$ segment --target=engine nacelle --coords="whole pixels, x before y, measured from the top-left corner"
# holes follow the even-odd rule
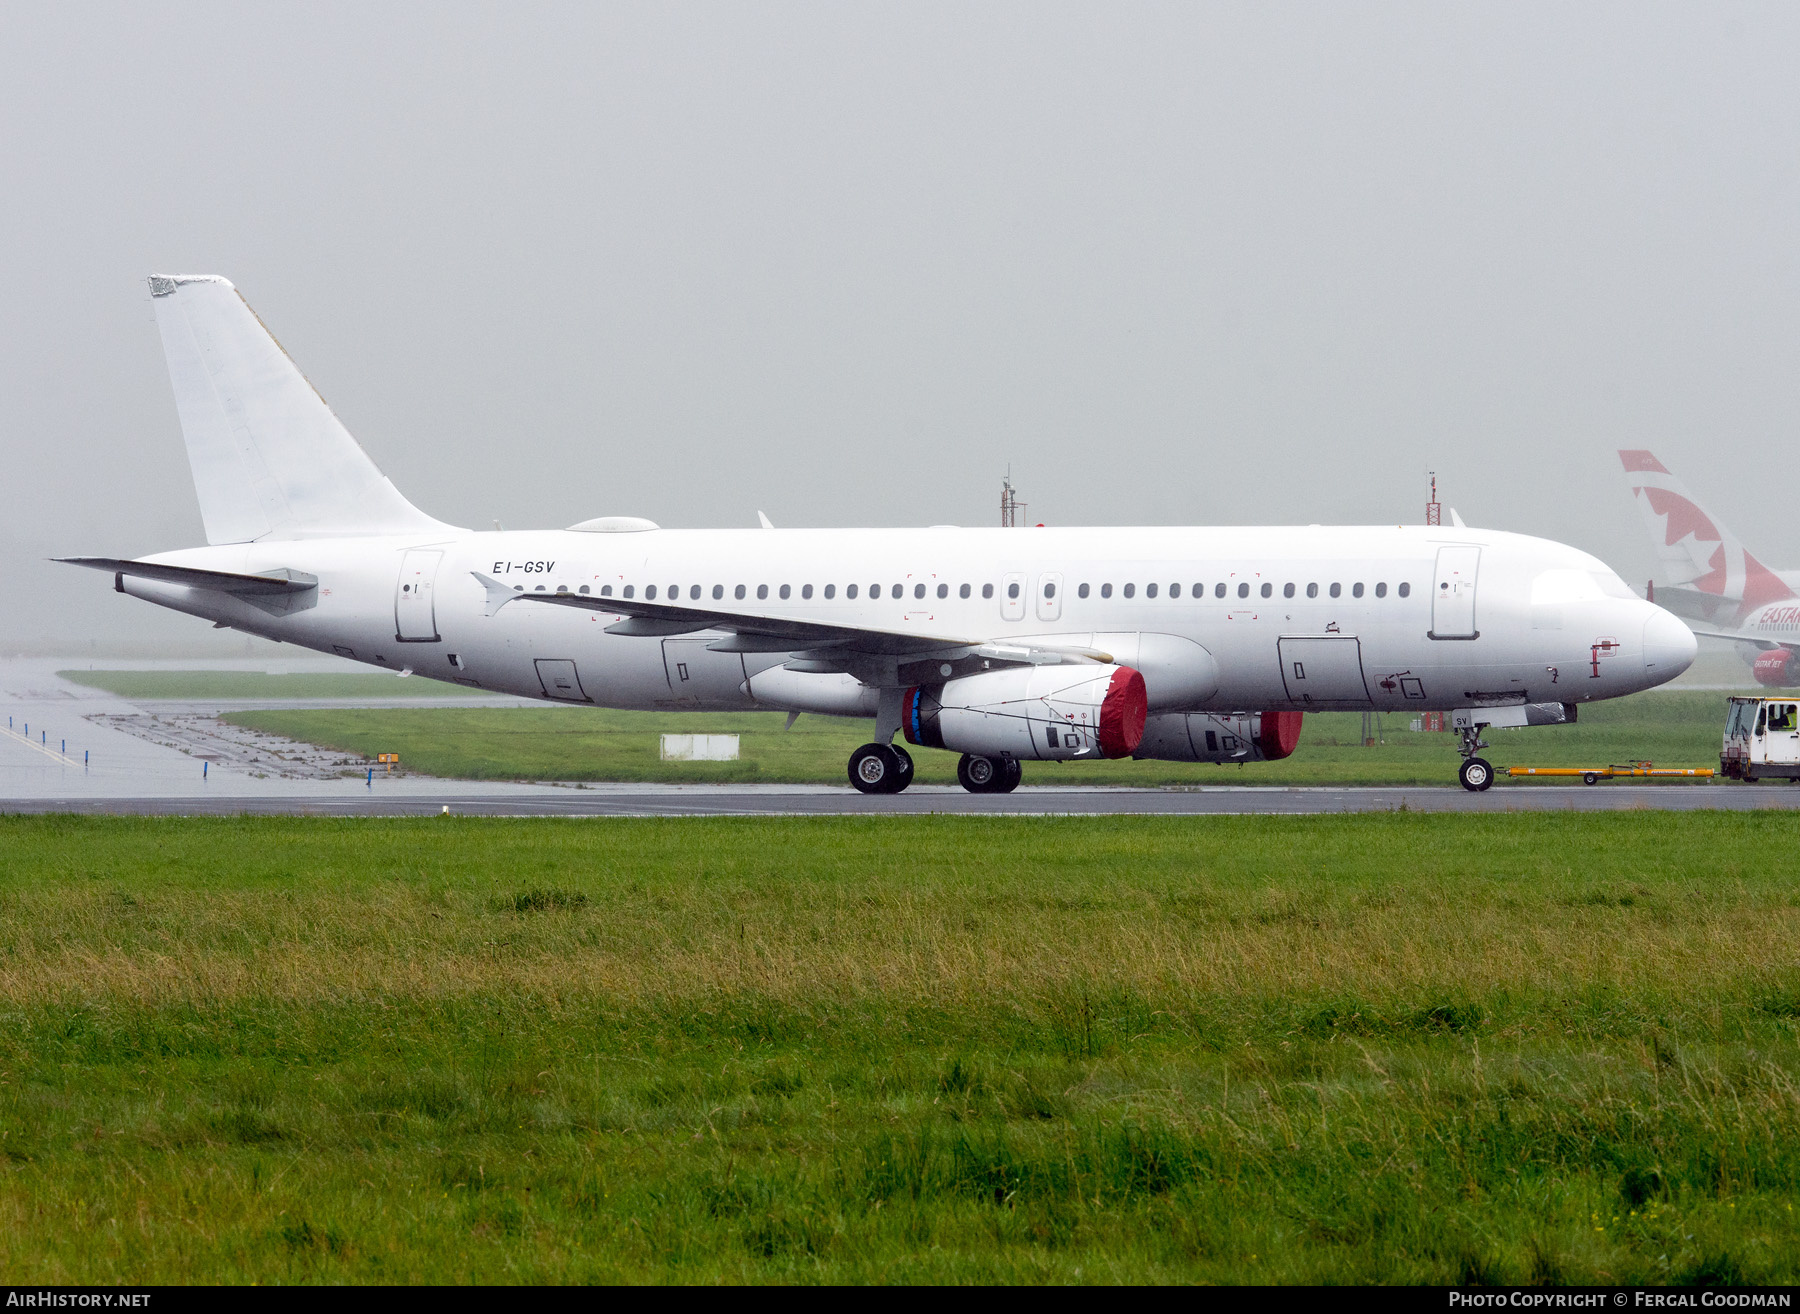
[[[1298,744],[1304,713],[1285,710],[1254,713],[1216,714],[1197,713],[1160,715],[1148,718],[1143,739],[1133,755],[1139,759],[1218,763],[1277,760],[1288,757]]]
[[[1797,674],[1794,661],[1794,650],[1786,648],[1779,648],[1760,653],[1752,664],[1753,676],[1759,684],[1770,687],[1785,688],[1795,684]]]
[[[1072,664],[1023,667],[988,671],[934,685],[912,687],[903,692],[902,731],[908,743],[979,755],[1042,760],[1126,757],[1136,750],[1143,736],[1147,705],[1145,682],[1135,669],[1115,665]]]

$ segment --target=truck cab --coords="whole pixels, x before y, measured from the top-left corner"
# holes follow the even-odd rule
[[[1742,780],[1779,779],[1800,780],[1800,701],[1790,698],[1733,697],[1730,703],[1721,756],[1721,774]]]

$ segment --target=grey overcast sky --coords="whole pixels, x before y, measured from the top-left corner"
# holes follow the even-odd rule
[[[599,514],[642,514],[670,526],[753,525],[759,507],[781,525],[991,523],[1008,462],[1036,520],[1060,523],[1417,522],[1429,466],[1469,523],[1549,535],[1594,550],[1639,584],[1652,561],[1613,452],[1650,446],[1773,566],[1800,567],[1793,461],[1800,410],[1800,8],[1790,4],[861,4],[10,4],[0,8],[0,396],[0,641],[191,638],[204,624],[113,596],[106,577],[43,563],[51,554],[135,554],[204,542],[143,277],[151,271],[222,273],[234,281],[385,471],[421,508],[458,524],[556,527]]]

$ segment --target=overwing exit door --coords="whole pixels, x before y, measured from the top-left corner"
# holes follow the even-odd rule
[[[395,596],[396,640],[400,642],[437,642],[440,638],[435,625],[434,586],[442,554],[439,550],[410,550],[404,554]]]
[[[1476,627],[1476,584],[1481,548],[1472,546],[1445,546],[1438,550],[1433,588],[1432,625],[1428,637],[1435,640],[1467,640],[1479,638],[1479,631]]]

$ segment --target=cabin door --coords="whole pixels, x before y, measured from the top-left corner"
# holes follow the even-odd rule
[[[1471,640],[1479,637],[1476,621],[1476,584],[1481,548],[1471,546],[1447,546],[1439,549],[1433,586],[1432,626],[1428,637],[1435,640]]]
[[[440,639],[435,624],[434,585],[442,555],[442,551],[426,550],[411,550],[404,554],[395,596],[396,640],[400,642],[435,642]]]

